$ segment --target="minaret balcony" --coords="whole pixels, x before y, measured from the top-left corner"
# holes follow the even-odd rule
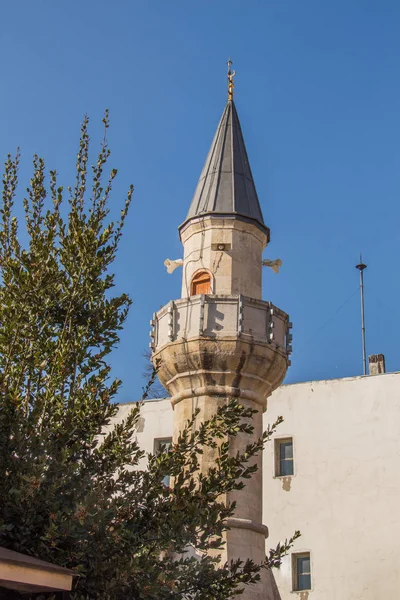
[[[221,340],[229,340],[240,339],[251,343],[264,344],[288,359],[291,352],[291,341],[292,337],[290,333],[291,324],[287,314],[269,302],[254,299],[240,295],[233,296],[221,295],[197,295],[170,302],[153,315],[150,346],[153,353],[157,353],[166,345],[198,338]]]

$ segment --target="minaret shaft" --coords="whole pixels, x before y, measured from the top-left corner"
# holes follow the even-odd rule
[[[260,300],[262,296],[262,253],[267,243],[267,237],[264,231],[256,227],[252,223],[227,216],[221,217],[210,215],[190,220],[181,231],[181,237],[184,247],[184,259],[182,283],[182,298],[192,295],[190,283],[195,273],[203,269],[208,271],[211,276],[210,292],[217,295],[225,295],[240,294]]]

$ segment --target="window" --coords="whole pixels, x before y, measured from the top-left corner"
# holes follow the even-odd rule
[[[293,438],[286,438],[284,439],[275,439],[275,476],[279,477],[292,476],[294,473],[293,450]]]
[[[296,591],[311,590],[311,574],[310,557],[310,553],[302,553],[300,554],[293,554],[292,557],[293,586],[293,590]]]
[[[170,448],[172,444],[172,438],[155,438],[154,441],[154,453],[156,454],[164,452],[167,452]],[[166,487],[170,487],[170,476],[168,475],[164,478],[163,482]]]
[[[198,272],[193,276],[191,284],[191,295],[207,294],[211,294],[211,274],[207,271],[202,270]]]

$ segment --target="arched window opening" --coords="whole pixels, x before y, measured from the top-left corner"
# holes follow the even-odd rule
[[[207,271],[200,271],[195,274],[192,279],[191,286],[191,295],[207,294],[211,294],[211,274]]]

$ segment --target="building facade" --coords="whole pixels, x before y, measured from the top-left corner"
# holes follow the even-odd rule
[[[267,550],[299,529],[301,534],[290,554],[284,558],[280,569],[274,569],[274,575],[282,600],[290,600],[294,597],[304,600],[393,600],[398,597],[400,585],[400,512],[398,508],[400,495],[400,372],[370,376],[282,385],[268,399],[268,409],[264,416],[264,428],[282,414],[284,421],[263,453],[263,522],[268,523],[269,536],[265,543]],[[158,440],[171,440],[173,433],[173,410],[169,399],[146,401],[143,410],[138,440],[143,449],[151,453],[157,448]],[[130,410],[131,405],[127,404],[120,407],[120,419]],[[246,485],[251,488],[253,484],[251,479]]]

